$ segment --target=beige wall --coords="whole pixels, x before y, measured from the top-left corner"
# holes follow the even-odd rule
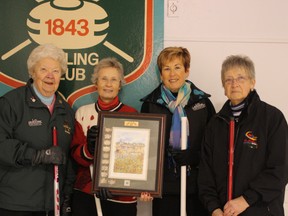
[[[288,5],[288,1],[284,0],[240,0],[236,1],[226,0],[207,0],[203,1],[197,0],[183,0],[173,1],[165,0],[165,4],[164,46],[183,46],[189,49],[192,59],[191,63],[190,78],[195,84],[212,95],[212,100],[217,110],[218,111],[226,100],[220,80],[220,70],[222,62],[226,56],[233,54],[246,54],[254,61],[256,70],[256,89],[260,95],[261,99],[279,108],[284,114],[288,121],[288,101],[287,97],[288,77],[288,15],[287,11]],[[168,11],[168,4],[175,3],[178,10],[174,14]],[[288,198],[286,192],[285,212],[288,212]]]
[[[288,1],[284,0],[240,0],[236,1],[226,0],[219,0],[215,1],[211,0],[164,0],[165,15],[164,32],[164,46],[183,46],[189,49],[192,57],[190,75],[190,79],[198,86],[208,93],[212,94],[212,101],[218,111],[226,100],[220,81],[220,69],[222,62],[226,56],[233,54],[246,54],[254,61],[256,69],[256,89],[263,100],[279,108],[288,120],[288,101],[287,97],[288,75],[288,15],[287,11],[288,5]],[[147,216],[151,215],[150,204],[140,204],[139,216]],[[177,11],[174,13],[167,8],[174,3],[177,7]],[[285,211],[288,212],[288,202],[285,202]]]
[[[288,66],[287,62],[288,50],[288,14],[286,9],[288,8],[288,1],[282,0],[270,1],[272,0],[243,0],[239,1],[221,0],[214,1],[210,0],[203,1],[197,0],[173,0],[173,2],[178,2],[178,17],[170,17],[167,8],[169,0],[165,0],[165,5],[164,46],[184,46],[188,48],[192,57],[190,79],[212,95],[212,99],[218,111],[226,99],[223,94],[223,90],[220,81],[220,70],[221,64],[225,57],[232,54],[245,54],[251,57],[255,64],[256,70],[256,88],[263,100],[274,105],[280,109],[288,120],[288,103],[287,94]]]

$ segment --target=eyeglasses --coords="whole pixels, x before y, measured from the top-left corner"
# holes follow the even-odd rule
[[[248,77],[240,76],[236,78],[231,78],[231,77],[224,80],[224,84],[228,85],[232,85],[235,81],[235,83],[242,84],[249,79]]]
[[[107,79],[109,78],[107,77],[99,77],[98,80],[99,82],[107,84],[107,83],[111,83],[113,85],[120,83],[120,80],[116,78]]]

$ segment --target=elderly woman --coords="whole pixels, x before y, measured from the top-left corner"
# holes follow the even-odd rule
[[[72,156],[78,164],[78,169],[72,208],[74,216],[86,216],[97,215],[95,202],[93,194],[91,193],[92,185],[91,174],[89,168],[95,158],[94,155],[95,142],[98,135],[97,123],[99,111],[120,112],[137,112],[135,109],[122,103],[119,99],[118,94],[125,82],[122,64],[114,58],[104,58],[95,67],[92,77],[92,81],[97,89],[99,97],[95,103],[82,106],[76,112],[76,120],[75,133],[71,147],[72,149]],[[124,215],[127,216],[136,216],[137,211],[136,206],[137,198],[126,196],[114,196],[112,197],[108,190],[103,192],[105,193],[99,194],[101,201],[102,212],[104,216]]]
[[[236,56],[228,56],[222,65],[221,76],[225,94],[228,99],[221,110],[211,121],[208,126],[206,131],[199,171],[199,190],[200,196],[204,204],[212,216],[226,216],[231,215],[256,216],[271,215],[284,216],[283,203],[288,171],[288,130],[287,123],[282,113],[276,108],[260,100],[259,96],[254,88],[255,86],[255,71],[253,62],[246,56],[234,55]],[[234,152],[234,161],[229,162],[233,165],[232,172],[228,172],[228,150],[230,145],[229,136],[230,133],[235,146],[230,153]],[[227,198],[228,190],[228,183],[234,187],[229,192],[232,196]],[[228,182],[228,173],[231,173],[231,177]],[[232,117],[232,124],[228,123]]]
[[[187,216],[194,215],[200,216],[206,214],[198,198],[198,190],[197,186],[198,168],[200,157],[201,142],[204,133],[204,129],[209,120],[215,113],[214,107],[209,99],[210,96],[198,88],[191,82],[187,80],[190,68],[190,54],[186,48],[178,47],[167,47],[158,55],[157,63],[162,83],[141,101],[143,101],[141,112],[146,113],[161,113],[167,115],[166,130],[163,187],[163,194],[162,199],[154,198],[153,203],[153,215],[158,216],[174,216],[180,214],[180,172],[180,167],[184,165],[187,167]],[[185,116],[187,117],[189,124],[189,133],[187,150],[181,151],[180,139],[181,129],[181,124],[180,119]]]
[[[53,195],[53,165],[59,165],[60,198],[67,207],[75,176],[68,156],[69,148],[71,142],[74,129],[74,112],[61,96],[57,92],[61,76],[67,71],[67,64],[64,51],[51,44],[45,44],[37,47],[32,51],[27,61],[29,74],[30,78],[26,85],[10,91],[0,98],[0,206],[0,215],[11,216],[53,215],[54,204]],[[57,131],[58,146],[53,147],[53,137],[52,128],[56,127]],[[67,213],[66,210],[61,214]]]

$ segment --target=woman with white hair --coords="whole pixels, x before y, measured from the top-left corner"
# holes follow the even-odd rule
[[[116,58],[104,58],[95,66],[91,81],[95,86],[99,95],[96,102],[82,106],[76,111],[76,116],[75,132],[71,147],[72,157],[74,158],[78,165],[77,175],[74,190],[73,202],[72,207],[74,216],[86,216],[97,215],[96,211],[97,211],[93,194],[91,193],[92,189],[92,181],[89,167],[96,159],[96,155],[94,155],[95,147],[95,142],[99,133],[97,128],[98,114],[101,111],[116,112],[138,112],[134,108],[124,104],[120,101],[118,95],[122,87],[125,82],[124,77],[123,65]],[[100,198],[102,211],[104,216],[115,216],[119,215],[132,216],[136,216],[137,212],[137,198],[130,196],[112,196],[107,189],[103,189],[97,196]]]
[[[72,138],[74,130],[74,113],[70,106],[60,95],[57,91],[60,83],[61,76],[65,74],[67,69],[67,63],[65,54],[63,50],[51,44],[46,44],[36,47],[31,53],[27,62],[29,74],[30,78],[25,86],[20,87],[13,90],[0,97],[0,206],[0,215],[11,216],[38,216],[53,215],[54,206],[53,193],[53,165],[59,165],[59,184],[61,204],[63,208],[62,215],[68,215],[71,209],[69,203],[72,187],[75,177],[69,157],[69,148]],[[55,126],[57,130],[57,134],[58,146],[53,146],[53,134],[52,130]]]

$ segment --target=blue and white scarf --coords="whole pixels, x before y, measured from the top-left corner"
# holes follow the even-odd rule
[[[170,133],[169,146],[176,150],[180,150],[181,148],[181,117],[187,116],[185,111],[184,108],[187,104],[190,97],[191,91],[190,83],[187,82],[179,89],[178,94],[176,99],[174,95],[173,95],[169,89],[168,89],[163,85],[161,85],[161,97],[163,101],[157,101],[162,104],[163,104],[173,113],[171,129],[170,128]]]

